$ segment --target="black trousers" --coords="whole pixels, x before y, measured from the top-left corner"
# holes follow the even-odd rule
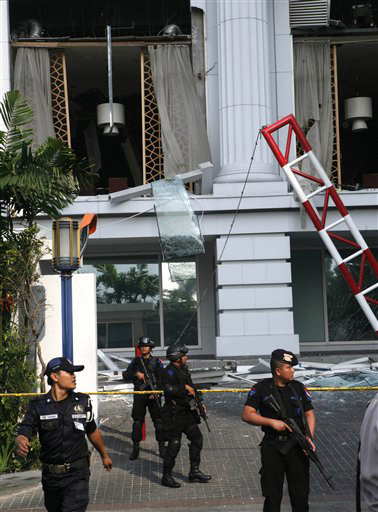
[[[133,441],[141,442],[142,438],[142,427],[148,408],[155,430],[155,437],[158,442],[163,441],[164,437],[162,433],[162,423],[159,410],[159,407],[155,398],[150,398],[150,395],[134,395],[134,399],[132,411],[132,419],[134,419],[131,436]]]
[[[86,511],[89,501],[89,477],[90,473],[88,468],[75,470],[67,474],[58,474],[42,473],[42,482],[44,493],[45,506],[48,512],[82,512]]]
[[[196,420],[190,410],[183,410],[173,417],[173,423],[168,431],[168,438],[169,440],[167,449],[163,464],[164,468],[164,471],[171,471],[175,465],[175,461],[181,446],[181,439],[183,432],[190,442],[189,447],[189,457],[191,465],[200,465],[201,454],[203,443],[203,437]]]
[[[284,476],[286,475],[291,506],[293,512],[309,512],[308,498],[309,494],[309,462],[308,458],[298,444],[294,445],[285,456],[280,451],[284,443],[274,440],[265,439],[261,442],[261,455],[262,467],[260,471],[262,493],[265,498],[263,512],[280,512],[284,480]]]

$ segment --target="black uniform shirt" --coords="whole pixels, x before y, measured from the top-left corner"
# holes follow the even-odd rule
[[[137,378],[136,375],[137,372],[145,373],[145,371],[142,364],[141,357],[135,357],[130,363],[127,368],[122,374],[124,381],[129,382],[133,382],[135,390],[150,389],[150,387],[145,387],[145,382]],[[143,362],[147,371],[152,378],[155,382],[157,389],[161,389],[161,372],[164,367],[161,359],[157,357],[150,356],[149,358],[143,358]]]
[[[72,462],[88,455],[88,449],[85,434],[91,434],[96,430],[97,426],[94,420],[92,406],[89,396],[85,394],[72,392],[64,400],[57,402],[52,399],[51,392],[31,400],[28,406],[24,417],[18,429],[18,435],[26,436],[30,441],[38,431],[41,447],[40,461],[49,464],[60,464]]]
[[[171,363],[162,371],[161,377],[163,389],[166,402],[169,405],[173,400],[177,406],[187,407],[189,401],[189,397],[185,385],[187,384],[194,388],[188,367],[186,365],[182,367],[178,367]]]
[[[294,380],[284,387],[279,387],[274,384],[273,377],[262,381],[253,386],[249,392],[245,405],[252,407],[260,412],[263,417],[275,419],[280,419],[273,409],[264,402],[264,398],[272,394],[276,398],[278,392],[286,412],[287,416],[293,418],[301,429],[304,431],[304,425],[302,419],[302,413],[300,403],[302,403],[303,413],[313,409],[311,396],[303,384],[298,381]],[[265,433],[273,435],[279,435],[279,432],[275,431],[272,427],[264,426],[261,428]],[[301,401],[298,403],[297,397]],[[294,388],[295,394],[293,392]]]

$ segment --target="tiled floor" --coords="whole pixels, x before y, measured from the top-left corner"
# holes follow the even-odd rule
[[[132,399],[123,397],[100,398],[100,424],[104,439],[113,462],[113,471],[106,473],[97,454],[92,459],[90,490],[90,510],[110,510],[181,507],[213,509],[218,506],[224,510],[233,507],[256,507],[248,510],[260,510],[262,502],[259,481],[259,444],[261,437],[259,430],[241,422],[241,413],[245,398],[243,393],[217,394],[212,393],[205,396],[212,433],[203,428],[204,440],[201,469],[213,476],[208,484],[189,484],[186,479],[189,466],[187,442],[183,442],[173,474],[182,485],[181,489],[169,489],[160,485],[162,463],[158,455],[151,424],[147,426],[148,434],[147,441],[143,443],[139,459],[133,462],[128,459],[131,447],[130,436]],[[343,510],[330,506],[330,501],[334,499],[347,502],[349,507],[344,506],[344,510],[353,510],[353,501],[358,433],[367,401],[375,394],[363,392],[348,392],[328,393],[314,393],[314,403],[317,415],[317,442],[318,452],[329,473],[334,476],[336,491],[332,493],[315,468],[312,468],[311,487],[312,500],[325,506],[324,510]],[[30,510],[43,508],[43,496],[40,485],[2,488],[0,478],[0,510]]]

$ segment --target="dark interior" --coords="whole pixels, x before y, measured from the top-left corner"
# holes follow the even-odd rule
[[[11,0],[10,7],[11,31],[20,35],[25,29],[25,21],[36,19],[42,26],[44,38],[92,38],[105,37],[105,25],[112,25],[114,37],[131,36],[139,36],[144,37],[161,35],[165,26],[169,24],[175,24],[179,26],[182,33],[187,35],[191,34],[190,5],[190,0],[138,0],[134,2],[123,0],[67,0],[63,2],[56,0]]]
[[[142,184],[142,142],[140,64],[141,47],[114,47],[112,52],[113,74],[113,88],[114,102],[123,104],[125,108],[125,126],[119,128],[119,136],[105,136],[102,129],[97,126],[96,108],[98,104],[108,102],[107,47],[81,48],[65,48],[66,60],[72,146],[78,156],[89,159],[98,173],[98,181],[87,190],[82,190],[82,195],[88,195],[114,192],[116,188],[121,189]],[[90,151],[97,147],[97,158],[91,160]],[[123,178],[118,181],[111,178]]]
[[[378,188],[378,147],[377,143],[378,137],[378,91],[377,87],[378,79],[378,40],[377,43],[344,44],[339,46],[337,51],[340,128],[342,183],[351,187]],[[366,96],[372,98],[373,118],[367,121],[368,130],[354,133],[351,128],[351,122],[345,120],[344,99],[356,96]]]

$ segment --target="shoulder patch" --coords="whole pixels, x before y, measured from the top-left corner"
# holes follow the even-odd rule
[[[167,372],[169,376],[173,376],[174,375],[174,371],[172,369],[168,369]]]
[[[303,386],[306,396],[310,402],[311,400],[312,402],[312,397],[307,388],[305,387],[307,386]]]
[[[248,394],[248,397],[252,397],[256,392],[256,388],[252,387]]]

